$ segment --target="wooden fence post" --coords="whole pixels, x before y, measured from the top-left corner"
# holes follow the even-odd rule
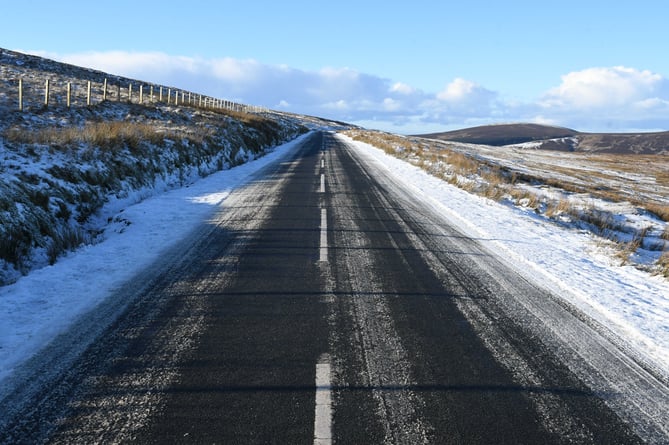
[[[49,103],[49,92],[50,86],[49,79],[46,79],[45,84],[45,93],[44,106],[47,107],[48,107]]]
[[[71,82],[67,82],[67,83],[66,104],[69,109],[71,106]]]
[[[167,97],[167,104],[170,105],[171,97],[171,88],[168,88]]]
[[[117,86],[117,101],[121,102],[121,89],[120,82]]]
[[[150,87],[150,102],[153,103],[154,101],[154,88],[152,84]]]
[[[19,78],[18,93],[19,99],[18,97],[19,103],[19,111],[23,111],[23,82],[22,78]]]
[[[178,106],[179,104],[179,92],[177,91],[175,91],[175,106]]]
[[[163,102],[163,88],[161,85],[159,88],[159,102]]]
[[[128,103],[132,103],[132,83],[130,83],[128,89]]]
[[[103,101],[106,101],[107,97],[107,78],[104,79],[103,88]]]
[[[90,106],[91,104],[91,81],[88,81],[87,84],[87,106]]]
[[[143,86],[144,85],[140,84],[139,91],[139,104],[142,104],[143,102]]]

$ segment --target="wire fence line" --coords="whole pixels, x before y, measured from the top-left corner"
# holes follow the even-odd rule
[[[0,48],[0,112],[21,111],[40,111],[46,108],[90,106],[107,101],[114,101],[147,105],[161,103],[175,105],[194,106],[252,112],[269,111],[265,108],[248,105],[196,93],[187,90],[159,85],[139,80],[106,73],[97,70],[55,61],[50,59]]]
[[[70,81],[49,78],[41,79],[32,76],[15,78],[9,89],[10,95],[5,90],[5,101],[14,104],[5,104],[7,108],[23,111],[28,111],[54,107],[70,107],[91,106],[107,101],[113,101],[147,105],[162,103],[168,105],[231,110],[239,112],[249,112],[256,113],[269,111],[264,107],[248,105],[200,94],[185,90],[153,84],[144,83],[137,81],[129,81],[123,82],[119,80],[104,78],[102,82],[87,81],[79,79]]]

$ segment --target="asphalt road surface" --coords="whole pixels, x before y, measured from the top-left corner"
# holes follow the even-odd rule
[[[32,362],[24,372],[24,381],[1,402],[0,443],[116,443],[439,444],[668,443],[669,395],[666,383],[642,365],[605,329],[516,272],[480,240],[467,238],[418,197],[395,183],[383,170],[332,133],[316,132],[286,161],[270,167],[227,199],[216,216],[106,302]]]

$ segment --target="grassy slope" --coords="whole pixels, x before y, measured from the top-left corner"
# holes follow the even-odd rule
[[[4,75],[0,87],[0,253],[0,285],[13,281],[21,274],[53,262],[66,251],[85,243],[94,242],[101,229],[99,210],[111,199],[129,203],[156,192],[189,183],[197,178],[245,162],[306,131],[300,120],[275,113],[253,114],[203,108],[169,106],[164,103],[141,105],[115,101],[102,102],[95,105],[66,107],[60,104],[18,112],[6,98],[11,95]],[[12,63],[9,67],[0,60],[0,69],[34,79],[47,74],[55,83],[66,79],[104,74],[34,57],[12,53]]]
[[[500,125],[489,125],[445,132],[421,135],[421,137],[448,141],[499,146],[522,143],[540,140],[563,138],[575,136],[578,132],[566,128],[547,126],[535,124],[502,124]]]

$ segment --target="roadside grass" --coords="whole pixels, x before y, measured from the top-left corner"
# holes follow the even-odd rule
[[[113,121],[111,122],[93,122],[87,123],[82,127],[55,127],[41,128],[31,131],[27,131],[23,128],[13,127],[5,132],[5,139],[11,143],[36,144],[48,145],[52,147],[61,147],[81,143],[87,143],[101,149],[111,149],[120,148],[125,146],[136,147],[141,140],[160,145],[165,136],[156,131],[155,126],[143,123],[122,121]]]
[[[659,269],[659,274],[669,279],[669,251],[665,251],[660,257],[657,264]]]
[[[4,179],[0,187],[0,285],[8,284],[34,268],[54,263],[64,253],[81,245],[100,241],[100,211],[111,198],[132,204],[156,188],[164,189],[182,186],[207,175],[251,160],[267,150],[308,130],[294,121],[275,121],[269,117],[225,110],[182,109],[166,106],[146,107],[130,104],[108,102],[86,108],[76,109],[52,109],[47,112],[22,115],[15,119],[3,121],[4,127],[0,127],[0,169]]]
[[[669,241],[669,174],[666,169],[669,165],[669,157],[648,155],[589,155],[582,167],[555,165],[541,166],[556,174],[546,177],[500,164],[484,157],[461,152],[444,143],[368,130],[350,130],[345,133],[354,139],[380,148],[389,154],[407,161],[435,176],[466,191],[500,202],[505,202],[531,210],[551,221],[562,224],[571,223],[588,230],[600,237],[614,242],[618,247],[615,256],[624,264],[633,264],[632,258],[641,249],[657,252],[655,264],[650,268],[656,273],[667,277],[669,273],[669,243],[657,240]],[[621,216],[606,208],[597,208],[596,200],[613,203],[628,203],[655,216],[665,224],[658,223],[658,227],[648,226],[640,230]],[[659,189],[666,190],[666,194],[659,193],[649,196],[648,190],[642,188],[632,179],[641,169],[654,176]],[[618,188],[601,185],[624,182],[626,186]],[[580,199],[569,199],[575,195]]]

